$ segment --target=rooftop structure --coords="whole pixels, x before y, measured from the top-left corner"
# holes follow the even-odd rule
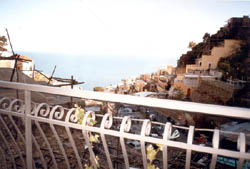
[[[30,77],[34,76],[33,75],[34,63],[32,59],[32,58],[26,56],[20,55],[18,55],[18,58],[22,60],[25,60],[23,61],[18,60],[17,63],[17,68],[22,71],[22,72]],[[11,68],[13,69],[15,65],[15,60],[14,58],[12,59],[6,60],[0,59],[0,68]],[[12,54],[8,52],[5,52],[0,56],[5,57],[11,57],[12,55]]]

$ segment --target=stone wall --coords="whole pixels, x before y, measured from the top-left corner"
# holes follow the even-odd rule
[[[205,103],[214,104],[218,104],[223,105],[227,103],[233,96],[235,91],[235,88],[233,87],[227,86],[229,85],[222,83],[217,82],[219,81],[209,81],[201,80],[199,87],[194,91],[192,93],[190,99],[195,102]]]
[[[3,68],[11,68],[11,61],[7,60],[1,60],[0,63],[0,67]]]

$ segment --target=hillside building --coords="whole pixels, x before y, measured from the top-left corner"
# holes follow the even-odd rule
[[[217,46],[212,48],[211,53],[211,55],[202,55],[202,57],[197,59],[195,64],[187,65],[186,66],[186,73],[190,73],[194,71],[202,71],[213,70],[217,69],[218,63],[221,58],[227,57],[231,55],[234,52],[238,50],[239,50],[241,43],[242,43],[241,40],[233,40],[225,39],[223,45],[221,46]]]
[[[25,56],[21,55],[17,56],[21,59],[23,59],[26,61],[17,61],[17,69],[22,71],[25,74],[30,77],[33,77],[34,62],[33,62],[32,58]],[[0,60],[0,68],[11,68],[13,69],[15,65],[15,60]],[[5,52],[0,56],[4,57],[8,57],[12,56],[12,54],[7,52]]]
[[[243,41],[239,40],[225,39],[223,44],[219,46],[213,47],[210,52],[212,54],[208,55],[202,55],[202,57],[197,59],[195,64],[186,65],[186,67],[185,74],[177,74],[177,76],[174,81],[174,88],[179,88],[184,92],[185,96],[191,96],[192,92],[198,88],[201,80],[214,80],[219,79],[222,77],[222,73],[217,70],[218,63],[221,58],[227,57],[231,55],[234,52],[240,49],[240,46],[242,42]]]

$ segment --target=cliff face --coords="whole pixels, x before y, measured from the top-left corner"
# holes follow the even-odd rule
[[[249,84],[250,80],[250,18],[247,16],[239,18],[233,18],[229,19],[227,24],[223,27],[215,34],[210,36],[207,32],[203,38],[203,42],[199,43],[191,49],[192,50],[182,55],[178,61],[177,65],[178,69],[184,68],[189,64],[195,64],[196,60],[201,57],[205,56],[210,55],[214,57],[218,55],[213,54],[213,50],[226,45],[226,40],[236,40],[240,41],[240,47],[234,50],[231,46],[232,52],[228,56],[219,58],[218,63],[215,69],[221,72],[223,81],[232,80],[238,81],[243,80]],[[210,83],[206,82],[202,82],[200,86],[192,93],[191,100],[196,102],[216,104],[228,105],[244,107],[250,107],[250,87],[246,87],[241,89],[229,89],[224,85],[218,86],[216,82]]]
[[[206,33],[203,37],[203,42],[198,43],[197,45],[193,47],[191,51],[189,51],[185,54],[182,55],[178,61],[177,66],[178,67],[184,67],[188,64],[194,64],[196,59],[201,57],[203,55],[201,54],[208,55],[209,55],[211,50],[213,47],[223,45],[224,40],[227,39],[232,39],[241,40],[245,42],[247,47],[249,48],[250,46],[250,19],[246,16],[245,16],[241,18],[232,18],[228,20],[228,24],[220,29],[216,34],[210,36],[210,34]],[[248,57],[250,57],[250,51],[248,51],[247,56]]]

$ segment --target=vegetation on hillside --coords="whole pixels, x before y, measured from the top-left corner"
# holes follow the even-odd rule
[[[6,51],[8,50],[4,47],[7,46],[7,40],[5,36],[0,36],[0,51],[3,52],[1,51]]]
[[[187,53],[182,55],[178,61],[177,66],[178,67],[185,67],[187,63],[188,64],[195,64],[195,60],[200,57],[202,56],[203,49],[204,47],[204,43],[202,42],[200,43],[199,43],[193,47],[192,46],[192,50],[187,52]]]
[[[185,68],[187,64],[195,64],[195,60],[203,55],[211,55],[211,49],[214,47],[223,45],[225,39],[232,39],[241,40],[242,42],[240,49],[236,51],[226,58],[222,58],[218,63],[218,70],[223,73],[222,80],[226,80],[230,79],[235,80],[242,80],[247,81],[244,88],[239,90],[235,91],[234,95],[228,102],[222,104],[244,107],[250,107],[250,89],[249,85],[250,75],[250,25],[249,18],[245,16],[241,18],[233,18],[229,20],[228,24],[223,27],[215,34],[211,35],[207,33],[203,36],[203,42],[196,44],[191,41],[189,44],[189,48],[191,48],[191,51],[189,51],[185,54],[182,55],[178,61],[177,68]]]
[[[208,47],[209,49],[210,39],[210,35],[207,33],[205,33],[203,37],[203,42],[201,42],[197,44],[194,42],[193,41],[189,42],[188,48],[191,48],[192,50],[187,52],[187,53],[182,55],[178,61],[177,63],[177,67],[185,67],[187,63],[188,64],[195,64],[195,61],[196,59],[201,57],[202,55],[202,54],[206,53]]]
[[[222,80],[225,80],[230,78],[235,79],[239,79],[246,80],[249,76],[250,78],[250,62],[248,62],[248,57],[249,47],[246,42],[245,44],[242,44],[240,49],[236,51],[228,57],[226,58],[221,58],[219,62],[218,63],[218,69],[223,73]]]
[[[250,43],[250,32],[249,25],[248,25],[244,22],[244,18],[238,18],[234,21],[230,22],[219,30],[216,34],[211,35],[207,33],[203,36],[203,42],[201,42],[194,46],[193,47],[194,43],[190,42],[188,46],[192,48],[192,50],[187,52],[187,53],[182,55],[178,61],[177,66],[178,68],[185,67],[187,63],[188,64],[195,64],[195,60],[201,57],[203,53],[204,54],[210,54],[211,49],[216,46],[223,44],[225,39],[236,39],[241,40],[246,42]],[[248,49],[247,55],[249,56],[250,52]]]

